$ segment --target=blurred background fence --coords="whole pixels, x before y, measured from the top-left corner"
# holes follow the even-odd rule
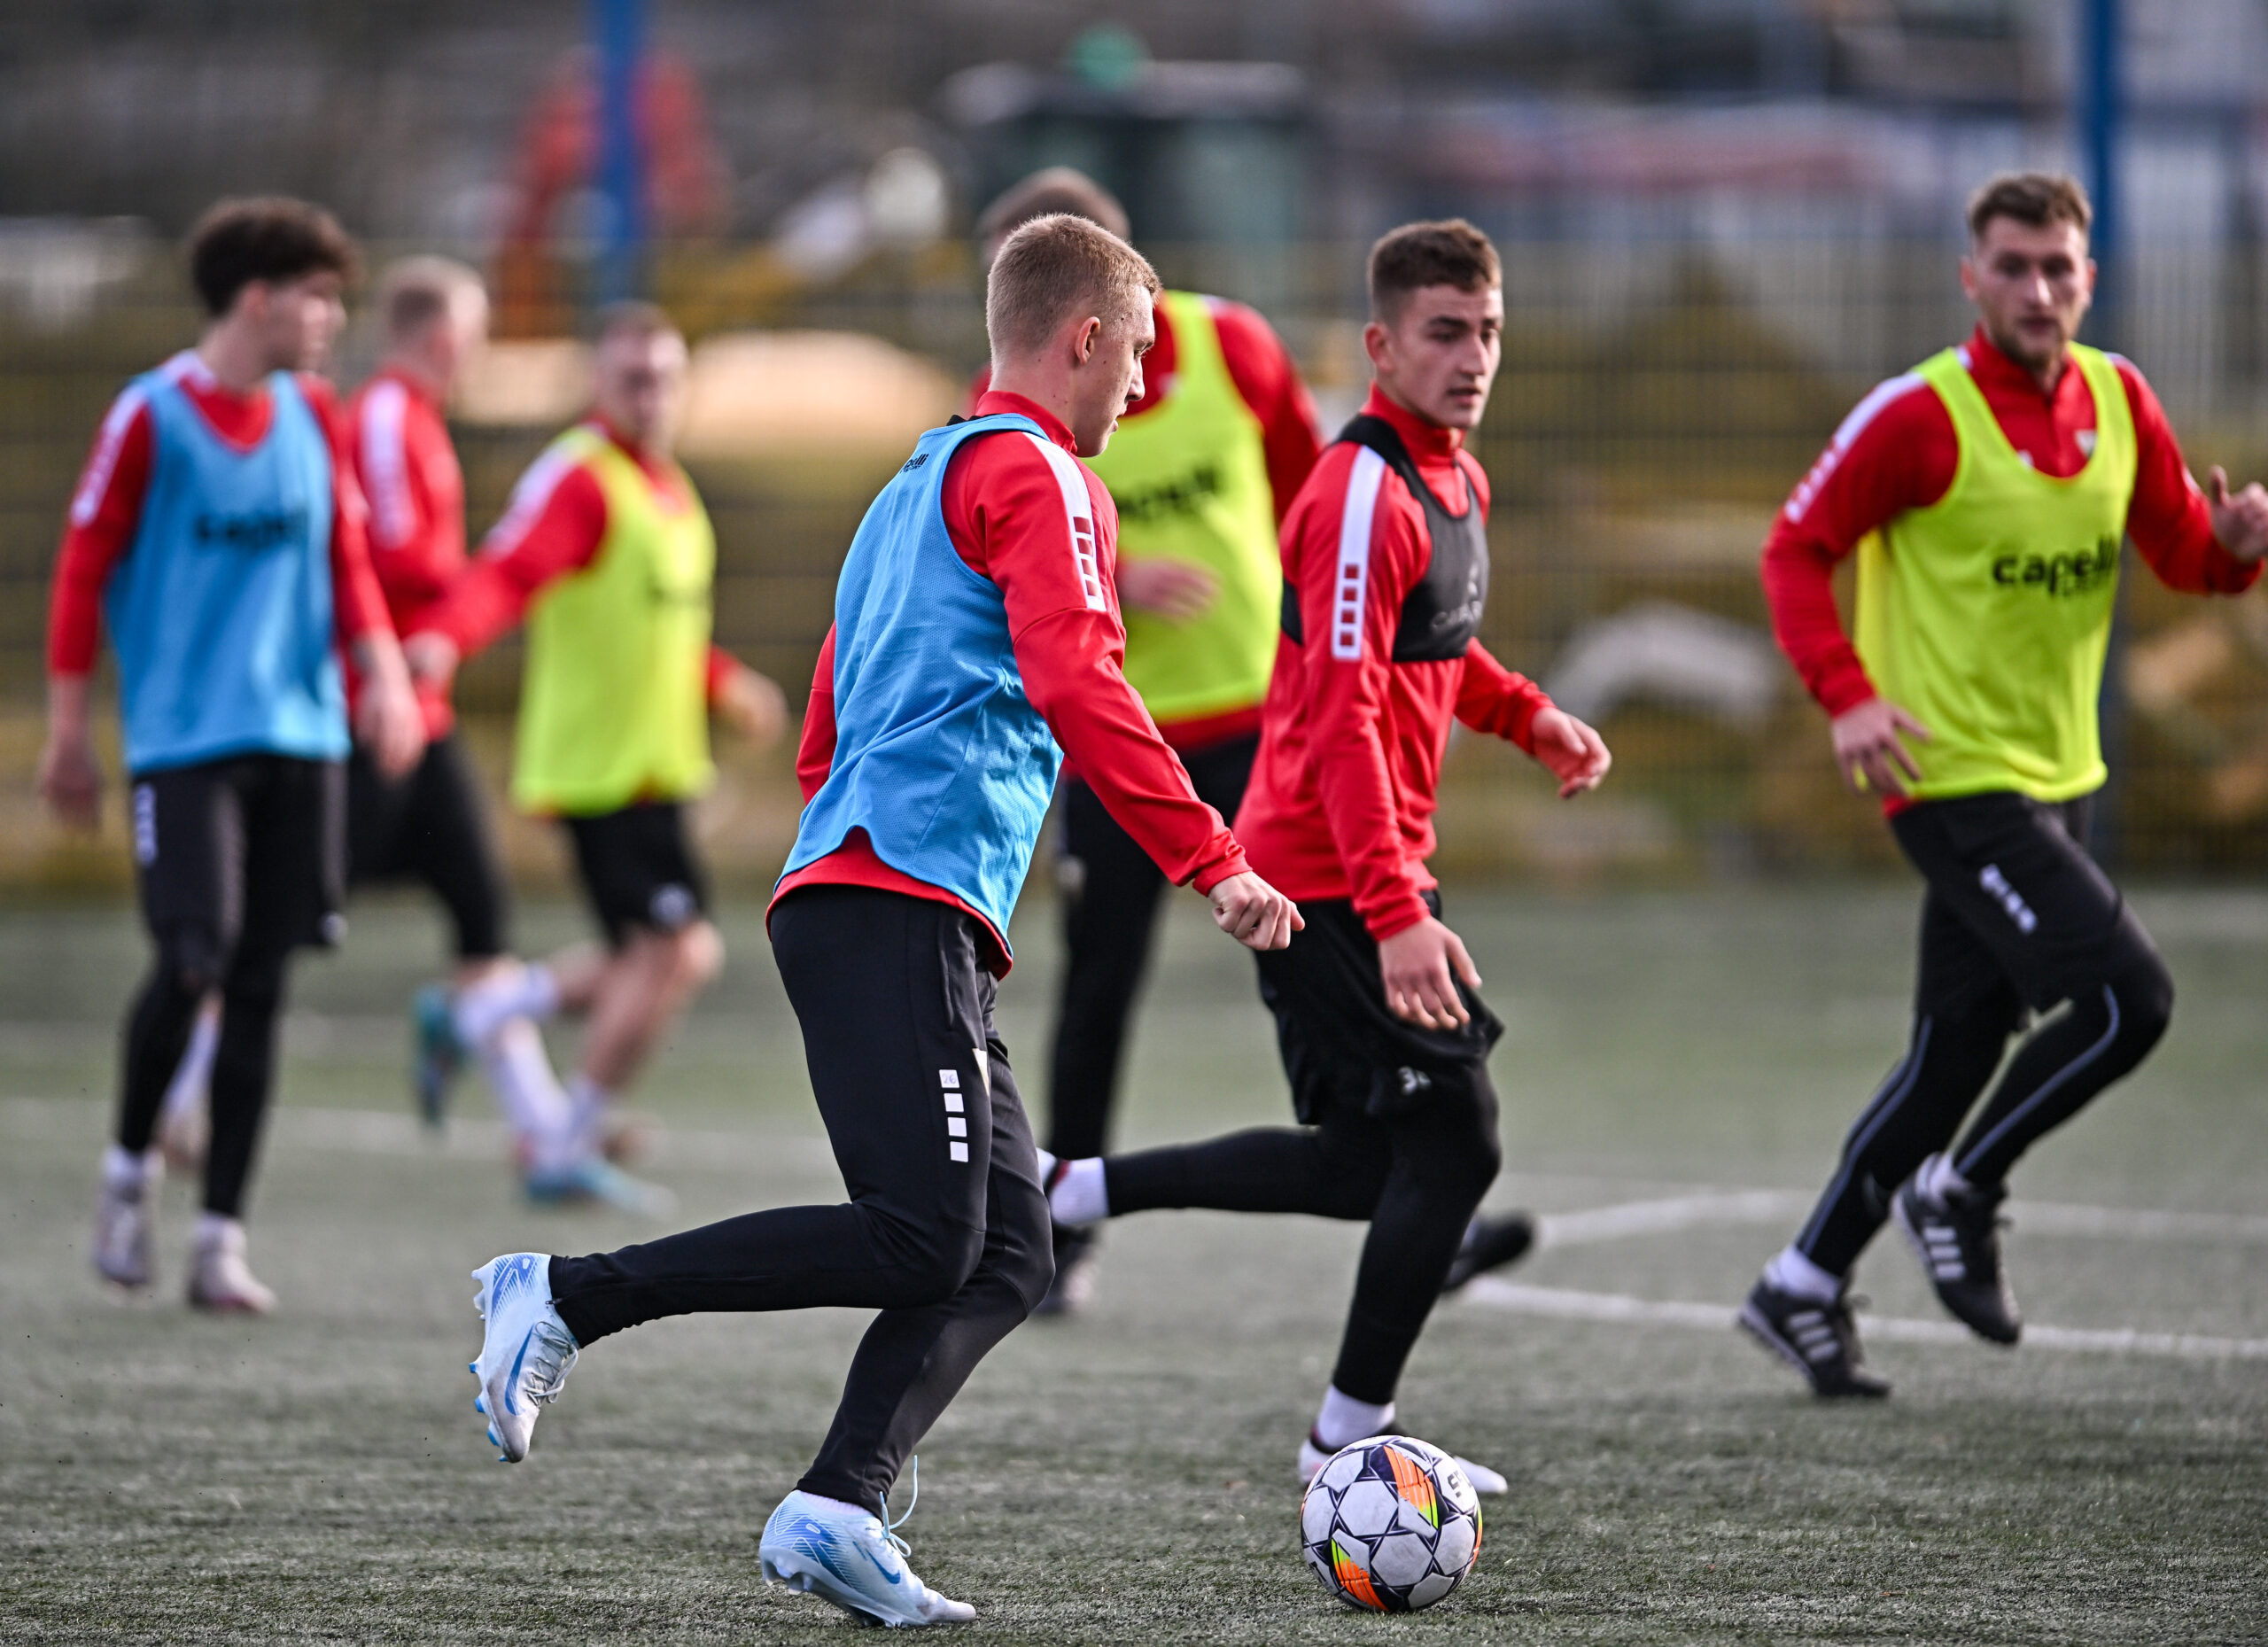
[[[1488,644],[1604,727],[1619,757],[1606,790],[1564,808],[1514,754],[1472,739],[1455,750],[1444,800],[1442,866],[1464,874],[1682,877],[1888,864],[1874,806],[1838,789],[1821,722],[1770,643],[1754,567],[1772,512],[1866,390],[1969,330],[1955,276],[1961,195],[1995,165],[2069,155],[2064,71],[2078,4],[1648,6],[1650,16],[1749,18],[1754,50],[1709,58],[1736,88],[1681,91],[1659,40],[1627,27],[1586,58],[1581,29],[1630,6],[1301,4],[1299,29],[1269,34],[1261,5],[1225,7],[1240,34],[1180,5],[1140,10],[1103,30],[1073,4],[845,5],[831,22],[796,7],[656,4],[683,120],[711,119],[725,205],[703,206],[699,165],[674,182],[695,227],[656,237],[642,276],[696,343],[690,462],[719,528],[718,638],[802,698],[850,532],[916,431],[951,411],[983,352],[979,275],[965,225],[992,189],[1041,160],[1083,162],[1120,189],[1168,282],[1254,302],[1286,338],[1332,427],[1360,400],[1363,247],[1391,221],[1464,211],[1495,234],[1507,262],[1505,366],[1476,447],[1495,486]],[[351,63],[359,37],[317,42],[315,85],[364,89],[361,115],[394,134],[394,168],[229,157],[130,187],[98,168],[52,189],[25,146],[71,171],[66,133],[123,119],[97,87],[77,114],[0,60],[0,889],[117,882],[126,866],[115,844],[70,842],[32,805],[47,585],[69,491],[101,412],[123,380],[195,338],[173,243],[196,204],[225,188],[290,185],[345,203],[372,251],[454,249],[493,274],[502,336],[457,408],[473,532],[495,519],[512,479],[578,403],[574,315],[602,277],[591,201],[559,179],[551,226],[521,233],[553,70],[503,69],[501,26],[456,33],[462,55],[400,96],[456,119],[493,176],[484,184],[364,83],[403,62]],[[2196,468],[2268,477],[2268,287],[2257,92],[2268,64],[2268,8],[2240,0],[2187,8],[2133,0],[2140,89],[2126,221],[2101,331],[2152,377]],[[2107,712],[2120,759],[2109,812],[2123,862],[2149,872],[2268,872],[2268,596],[2209,603],[2166,595],[2131,558]],[[789,760],[734,755],[703,828],[727,874],[759,882],[784,851],[796,808]],[[491,772],[501,770],[518,661],[509,645],[468,670],[462,700]],[[464,84],[485,61],[533,108],[511,196],[510,135]],[[1663,79],[1569,102],[1534,77],[1568,61]],[[758,94],[804,111],[819,159],[780,182],[786,112],[759,130]],[[795,83],[838,35],[868,43],[861,80]],[[514,861],[531,878],[557,873],[547,833],[516,825]],[[907,54],[912,14],[959,20],[932,63]],[[572,27],[525,9],[523,35],[572,57]],[[102,66],[109,47],[42,37],[53,61]],[[1151,61],[1134,27],[1223,60]],[[208,97],[180,127],[210,145],[229,120]],[[427,66],[455,25],[412,5]],[[351,386],[374,352],[358,330],[336,373]],[[435,209],[401,206],[420,152]],[[2175,38],[2182,24],[2219,30],[2218,55]],[[276,8],[247,3],[213,14],[273,20]],[[1542,39],[1516,69],[1499,45]],[[753,29],[773,54],[724,50]],[[1518,33],[1555,16],[1573,35]],[[164,58],[159,24],[135,49]]]

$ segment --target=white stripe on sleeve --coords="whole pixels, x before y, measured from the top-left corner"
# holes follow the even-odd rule
[[[377,547],[396,550],[408,543],[416,532],[416,509],[409,487],[404,429],[408,396],[401,383],[382,378],[363,396],[360,446],[362,487],[371,512],[372,533]]]
[[[73,501],[69,518],[74,527],[84,527],[94,520],[106,497],[125,438],[136,416],[147,405],[147,394],[139,383],[129,385],[113,402],[104,421],[96,449],[89,461]]]
[[[516,484],[504,514],[488,533],[480,549],[484,557],[499,558],[513,554],[542,515],[557,487],[576,467],[576,457],[555,447],[541,454]]]
[[[1923,385],[1924,380],[1916,373],[1908,373],[1884,381],[1858,403],[1837,427],[1827,448],[1790,496],[1783,512],[1790,521],[1800,521],[1818,493],[1839,466],[1845,454],[1882,410],[1908,392]]]
[[[1067,514],[1067,524],[1085,605],[1091,610],[1108,610],[1108,602],[1101,581],[1097,530],[1090,497],[1079,463],[1061,448],[1040,436],[1025,431],[1025,437],[1040,451],[1056,478]]]
[[[1331,654],[1335,659],[1359,660],[1363,651],[1368,575],[1376,501],[1386,466],[1379,453],[1364,446],[1356,451],[1343,507],[1332,604]]]

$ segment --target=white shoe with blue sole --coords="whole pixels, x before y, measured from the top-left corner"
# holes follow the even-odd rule
[[[905,1564],[907,1544],[894,1530],[905,1518],[888,1523],[864,1510],[798,1491],[790,1492],[767,1521],[758,1550],[764,1579],[816,1596],[864,1621],[892,1628],[915,1628],[972,1620],[976,1610],[927,1587]]]
[[[526,1457],[540,1404],[555,1400],[579,1353],[577,1342],[553,1305],[548,1278],[549,1256],[533,1252],[501,1255],[471,1273],[478,1286],[475,1307],[486,1324],[482,1350],[469,1369],[482,1387],[474,1407],[489,1419],[488,1439],[500,1449],[500,1462],[517,1463]]]

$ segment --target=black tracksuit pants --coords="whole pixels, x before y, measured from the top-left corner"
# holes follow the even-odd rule
[[[771,934],[781,973],[803,1029],[811,1081],[850,1200],[843,1203],[759,1211],[607,1255],[551,1260],[555,1307],[580,1345],[662,1316],[838,1306],[880,1311],[854,1356],[834,1424],[800,1488],[878,1511],[905,1460],[987,1352],[1037,1306],[1052,1277],[1049,1222],[1033,1144],[1003,1044],[993,1028],[994,980],[980,963],[979,923],[945,904],[862,888],[823,885],[793,892],[772,912]]]
[[[1904,852],[1926,880],[1913,1025],[1907,1049],[1852,1128],[1837,1171],[1795,1245],[1829,1273],[1845,1275],[1885,1219],[1895,1191],[1931,1154],[1950,1148],[1954,1169],[1977,1185],[1999,1185],[2023,1150],[2139,1064],[2165,1031],[2172,1006],[2172,982],[2155,947],[2115,886],[2084,851],[2091,800],[2053,805],[2007,792],[1915,804],[1895,815],[1891,827]],[[2001,1068],[2009,1037],[2022,1027],[2026,1009],[2042,1015]],[[1990,1097],[1955,1144],[1955,1133],[1990,1084]]]
[[[1377,944],[1348,902],[1312,900],[1301,905],[1307,924],[1285,950],[1257,955],[1262,996],[1277,1019],[1279,1046],[1301,1128],[1254,1130],[1201,1143],[1108,1157],[1104,1168],[1111,1215],[1170,1208],[1293,1213],[1370,1223],[1332,1384],[1357,1401],[1389,1402],[1472,1216],[1501,1166],[1497,1103],[1486,1060],[1503,1026],[1470,989],[1457,985],[1472,1022],[1459,1031],[1425,1030],[1393,1016],[1386,1006]]]
[[[1129,1020],[1146,968],[1165,876],[1147,854],[1108,813],[1091,787],[1075,780],[1065,783],[1061,833],[1064,965],[1050,1066],[1048,1149],[1065,1160],[1100,1155],[1107,1148]],[[1232,821],[1240,805],[1259,743],[1256,733],[1183,753],[1181,758],[1199,796]]]

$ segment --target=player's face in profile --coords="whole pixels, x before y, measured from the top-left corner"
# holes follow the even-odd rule
[[[270,369],[301,371],[320,370],[346,319],[343,278],[334,271],[319,270],[286,282],[256,283],[257,291],[248,289],[260,310],[260,329]]]
[[[1365,327],[1364,342],[1379,383],[1390,397],[1427,421],[1444,427],[1470,431],[1480,422],[1501,359],[1503,307],[1502,291],[1495,287],[1470,292],[1449,285],[1433,285],[1409,294],[1398,316],[1390,322],[1374,320]]]
[[[687,353],[684,338],[673,330],[641,335],[620,331],[602,345],[595,364],[595,404],[609,421],[642,445],[665,449],[675,433],[684,397]]]
[[[1988,337],[2002,352],[2035,372],[2053,367],[2076,336],[2091,301],[2094,276],[2084,230],[2063,221],[2037,227],[2001,215],[1991,219],[1961,266],[1962,288],[1978,311]]]
[[[1103,324],[1091,338],[1091,351],[1076,382],[1071,431],[1081,456],[1091,457],[1104,451],[1122,414],[1145,393],[1142,359],[1156,343],[1153,307],[1144,299],[1137,303],[1129,317]]]

